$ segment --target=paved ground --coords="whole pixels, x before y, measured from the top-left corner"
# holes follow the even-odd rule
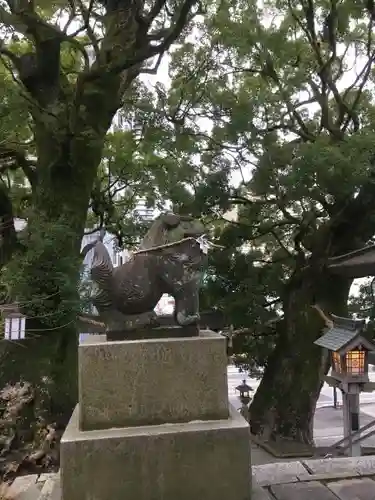
[[[235,387],[241,384],[242,380],[245,379],[248,384],[254,389],[254,394],[260,383],[260,380],[255,379],[248,377],[246,373],[240,373],[234,365],[228,367],[228,390],[230,399],[238,399],[238,392],[236,392]],[[333,407],[333,389],[326,384],[324,384],[317,404],[317,408],[328,407]],[[361,393],[360,398],[360,403],[363,405],[369,403],[375,406],[375,392],[371,393]],[[375,371],[371,370],[369,372],[369,377],[371,382],[375,382]],[[342,400],[340,391],[337,391],[338,403],[342,405]]]
[[[6,500],[61,500],[60,478],[58,473],[54,474],[28,475],[17,478],[8,489],[4,487],[0,491],[0,498]]]
[[[333,444],[343,437],[343,417],[342,408],[333,409],[333,393],[332,388],[324,384],[317,406],[314,422],[314,432],[315,444],[318,446],[328,446]],[[241,406],[235,387],[242,383],[243,378],[253,388],[255,392],[259,385],[260,381],[246,377],[246,374],[239,372],[237,368],[233,366],[228,366],[228,391],[230,401],[238,410]],[[375,419],[375,393],[363,393],[361,396],[361,402],[360,425],[363,426]],[[267,463],[276,459],[269,454],[258,452],[256,448],[254,450],[254,457],[259,457],[259,463]],[[375,436],[363,441],[363,445],[368,445],[375,446]],[[375,371],[370,371],[370,380],[375,382]],[[341,402],[341,395],[338,393],[338,401]]]
[[[275,463],[252,467],[252,500],[375,500],[375,456],[367,457],[293,461],[288,463]],[[26,476],[16,479],[5,498],[23,500],[61,500],[61,492],[58,473],[40,476]]]
[[[328,407],[322,408],[316,410],[314,421],[314,432],[315,444],[319,446],[328,446],[335,443],[343,437],[343,416],[342,409],[335,409],[331,407]],[[366,408],[367,405],[361,405],[361,411],[359,417],[361,427],[372,422],[375,418],[367,413]],[[363,444],[372,445],[375,443],[375,436],[363,441]]]
[[[252,500],[375,500],[375,457],[360,457],[358,458],[346,458],[296,461],[282,464],[271,464],[253,467]]]

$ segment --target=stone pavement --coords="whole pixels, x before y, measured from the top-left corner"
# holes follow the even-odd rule
[[[316,410],[314,418],[314,440],[316,446],[329,446],[340,440],[343,436],[343,413],[342,409],[336,409],[327,407],[325,408],[320,408]],[[373,405],[362,405],[359,417],[360,428],[374,421],[374,417],[370,412]],[[375,443],[375,435],[366,439],[362,443],[363,446],[373,446]]]
[[[235,390],[235,387],[241,384],[242,380],[246,379],[247,383],[253,388],[254,392],[252,396],[254,395],[260,383],[260,379],[256,379],[249,376],[247,372],[241,372],[233,365],[228,365],[228,392],[230,398],[238,398],[238,391]],[[317,408],[328,407],[333,407],[333,389],[324,382],[317,404]],[[367,393],[364,392],[360,394],[360,402],[364,407],[366,403],[375,404],[375,392]],[[370,382],[375,382],[375,366],[370,367],[369,376]],[[339,390],[337,394],[338,398],[338,403],[342,403],[342,396]]]
[[[362,457],[304,460],[252,466],[253,478],[252,495],[251,500],[375,500],[375,456]],[[3,500],[61,500],[59,480],[59,474],[44,474],[40,476],[24,476],[16,479]],[[227,500],[238,500],[233,498]]]
[[[332,445],[338,441],[343,437],[343,412],[342,408],[336,409],[332,407],[321,407],[316,409],[314,417],[314,437],[315,445],[325,447]],[[375,419],[375,404],[362,404],[359,418],[359,422],[361,427],[369,423]],[[230,395],[229,400],[234,407],[239,410],[241,407],[241,403],[236,396]],[[375,447],[375,435],[361,442],[363,446],[371,446]],[[277,460],[268,460],[269,463]]]
[[[284,463],[275,463],[257,466],[253,466],[253,492],[251,500],[375,500],[375,455],[366,457],[358,457],[312,460],[303,460]]]

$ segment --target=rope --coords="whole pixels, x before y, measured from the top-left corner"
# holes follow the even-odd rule
[[[144,249],[133,252],[133,255],[135,255],[165,248],[169,248],[180,244],[192,240],[200,244],[200,243],[197,238],[191,237],[187,237],[182,239],[175,242],[169,243],[164,244],[153,247],[149,249]],[[220,248],[224,248],[223,246],[219,245],[217,245],[207,240],[208,245],[212,247]]]
[[[7,305],[8,306],[11,308],[12,307],[17,306],[17,307],[26,305],[30,304],[34,304],[41,300],[46,300],[59,294],[60,292],[58,291],[54,293],[46,296],[45,297],[39,296],[38,295],[35,299],[28,301],[18,302],[18,301],[11,303],[5,303],[0,305],[4,307],[2,308],[5,309]]]
[[[175,242],[169,243],[164,244],[149,248],[150,249],[143,249],[133,252],[133,255],[150,252],[165,248],[168,248],[181,244],[181,243],[193,240],[197,242],[197,240],[193,237],[189,237],[181,239]]]
[[[79,320],[86,323],[91,324],[96,326],[105,327],[105,323],[93,320],[94,319],[83,317],[85,316],[78,315],[77,318]]]
[[[25,329],[26,333],[29,332],[39,332],[48,331],[52,331],[64,328],[74,323],[75,323],[76,320],[71,320],[71,321],[63,325],[55,327],[39,329]]]

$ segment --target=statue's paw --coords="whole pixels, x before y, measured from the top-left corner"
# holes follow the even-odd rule
[[[199,314],[191,315],[188,316],[181,312],[177,312],[176,318],[178,325],[182,326],[186,326],[198,323],[200,319],[200,315]]]

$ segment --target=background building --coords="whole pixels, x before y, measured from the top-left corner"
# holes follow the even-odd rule
[[[148,207],[147,206],[146,200],[142,199],[141,198],[138,202],[134,211],[134,214],[138,216],[140,219],[146,222],[151,222],[156,216],[156,212],[154,208]]]

